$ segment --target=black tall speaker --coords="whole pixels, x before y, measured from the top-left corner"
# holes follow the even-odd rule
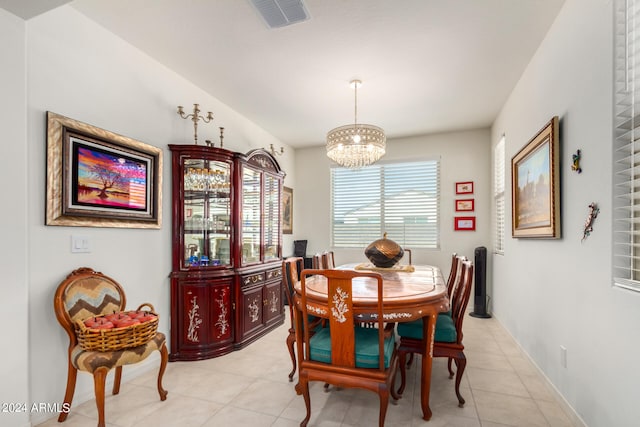
[[[492,316],[487,313],[486,276],[487,251],[486,247],[477,247],[475,250],[475,262],[474,277],[475,281],[474,302],[474,311],[470,313],[470,316],[481,318],[489,318]]]

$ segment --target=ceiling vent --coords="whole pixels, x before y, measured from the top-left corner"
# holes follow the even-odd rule
[[[251,0],[252,4],[259,13],[270,28],[277,28],[286,26],[301,22],[309,19],[309,15],[302,1],[303,0]]]

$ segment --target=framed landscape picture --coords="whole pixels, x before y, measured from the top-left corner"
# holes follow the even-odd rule
[[[46,225],[140,228],[161,228],[161,189],[162,149],[53,113],[47,112],[47,196]]]
[[[558,124],[558,117],[553,117],[512,159],[512,236],[518,238],[560,238],[559,155]]]
[[[282,194],[282,230],[283,234],[292,234],[293,220],[293,191],[291,188],[284,186]]]

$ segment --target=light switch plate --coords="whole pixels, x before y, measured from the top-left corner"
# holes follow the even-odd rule
[[[71,238],[71,253],[90,253],[90,242],[88,236],[72,235]]]

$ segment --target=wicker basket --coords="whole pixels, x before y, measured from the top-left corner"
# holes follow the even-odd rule
[[[82,349],[89,351],[97,351],[102,352],[115,351],[135,347],[146,344],[156,335],[159,318],[151,304],[143,304],[136,310],[138,311],[145,307],[150,307],[150,313],[154,314],[154,318],[144,322],[124,327],[107,329],[95,329],[87,327],[82,320],[76,321],[76,334],[78,342]],[[105,317],[104,316],[91,316],[91,318],[96,317]]]

